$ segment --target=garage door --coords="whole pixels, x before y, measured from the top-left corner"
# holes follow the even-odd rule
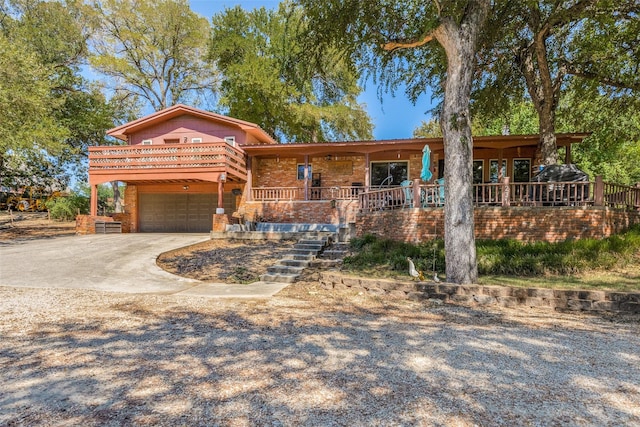
[[[210,232],[212,228],[212,219],[217,206],[217,195],[209,194],[191,194],[176,193],[172,194],[139,194],[139,210],[140,232]],[[231,193],[228,201],[225,196],[225,211],[231,200]]]

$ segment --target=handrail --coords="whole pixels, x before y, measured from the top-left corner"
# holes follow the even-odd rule
[[[631,186],[609,183],[603,183],[603,203],[605,206],[617,208],[627,209],[640,210],[640,185]]]
[[[239,176],[246,176],[246,162],[244,152],[226,143],[195,143],[191,144],[167,144],[152,146],[147,145],[121,146],[109,146],[89,147],[89,171],[97,171],[144,169],[199,168],[210,168],[233,172]]]
[[[604,206],[622,209],[640,210],[640,185],[632,186],[604,183],[600,179],[593,182],[522,182],[510,183],[506,180],[502,183],[473,184],[472,189],[473,202],[476,207],[487,206],[585,206],[593,205]],[[373,190],[360,195],[361,212],[369,212],[377,210],[422,207],[441,207],[446,201],[443,189],[439,184],[424,184],[419,186],[419,192],[416,193],[412,182],[408,186],[392,189]],[[415,194],[420,194],[420,204],[414,201]]]
[[[335,186],[333,187],[308,187],[307,200],[313,201],[334,200],[357,200],[358,194],[364,191],[363,186]],[[252,200],[261,201],[293,200],[304,201],[305,197],[304,187],[254,187],[252,190]]]

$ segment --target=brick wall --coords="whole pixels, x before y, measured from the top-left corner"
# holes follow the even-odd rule
[[[243,205],[244,209],[244,220],[253,221],[293,223],[312,223],[335,224],[346,224],[355,222],[356,214],[359,207],[358,201],[354,200],[341,200],[333,201],[328,200],[324,201],[293,201],[247,202]]]
[[[114,213],[112,216],[113,220],[116,221],[121,222],[122,226],[122,233],[131,233],[131,215],[127,213]]]
[[[534,207],[482,208],[474,209],[476,239],[501,239],[506,238],[524,241],[538,241],[557,242],[569,239],[604,238],[623,231],[635,224],[640,224],[640,212],[621,211],[600,207]],[[361,236],[368,233],[396,240],[417,243],[433,239],[435,237],[442,238],[444,230],[444,209],[409,209],[393,211],[382,211],[365,214],[356,214],[356,235]]]
[[[328,160],[324,157],[310,156],[309,162],[312,166],[312,173],[321,173],[321,187],[348,186],[355,182],[365,184],[365,155],[351,155],[347,156],[337,155]],[[277,159],[255,159],[254,174],[254,186],[257,188],[261,186],[266,187],[303,187],[305,181],[297,179],[297,165],[305,163],[303,158],[279,158]],[[404,152],[399,159],[393,156],[385,155],[379,155],[371,156],[370,161],[407,161],[409,165],[409,179],[419,178],[422,166],[422,156],[417,154],[408,155]]]
[[[125,203],[124,210],[128,217],[128,232],[135,233],[138,231],[138,196],[137,185],[127,184],[125,191]],[[123,224],[123,233],[124,231],[124,222]]]
[[[95,225],[96,221],[111,222],[115,220],[112,217],[104,216],[78,215],[76,218],[76,234],[81,235],[91,234],[95,234]]]

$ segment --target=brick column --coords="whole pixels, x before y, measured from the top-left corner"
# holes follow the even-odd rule
[[[604,204],[604,185],[603,180],[601,175],[597,175],[595,179],[594,188],[594,206],[603,206]]]

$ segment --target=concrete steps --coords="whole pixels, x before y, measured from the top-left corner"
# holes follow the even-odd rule
[[[332,238],[326,236],[315,238],[304,238],[298,241],[288,253],[274,265],[267,269],[267,273],[261,276],[261,281],[270,282],[291,283],[295,282],[300,275],[323,251],[332,241]]]
[[[322,253],[322,258],[327,259],[338,260],[342,260],[348,253],[348,249],[349,245],[346,243],[333,243],[329,248],[325,249]]]

